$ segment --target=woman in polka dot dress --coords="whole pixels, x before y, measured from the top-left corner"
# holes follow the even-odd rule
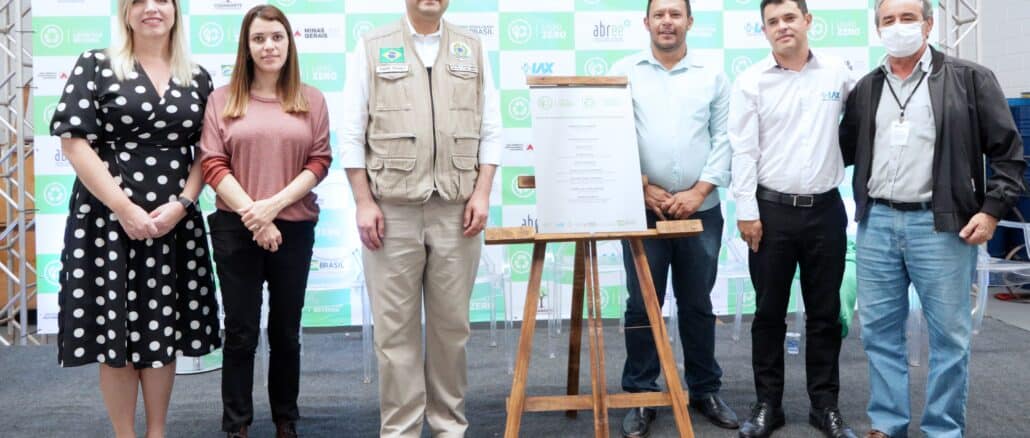
[[[117,437],[133,437],[136,400],[141,385],[147,417],[147,437],[163,437],[177,355],[200,356],[220,347],[214,284],[204,223],[193,202],[203,185],[200,165],[194,166],[194,146],[199,140],[206,98],[213,87],[208,73],[188,60],[179,10],[173,0],[119,0],[118,22],[126,43],[121,47],[84,52],[76,62],[52,120],[51,134],[61,137],[62,149],[76,171],[61,259],[58,358],[64,368],[100,362],[100,388]]]
[[[277,438],[297,437],[300,354],[299,331],[319,209],[312,188],[326,176],[331,160],[328,113],[324,96],[316,89],[301,83],[296,48],[288,20],[278,8],[270,5],[257,5],[243,16],[234,73],[229,84],[214,91],[209,98],[201,143],[205,181],[215,189],[217,210],[208,217],[225,313],[225,343],[222,373],[223,429],[230,438],[248,437],[247,431],[255,416],[252,402],[254,359],[259,337],[263,286],[267,281],[269,358],[268,395]]]

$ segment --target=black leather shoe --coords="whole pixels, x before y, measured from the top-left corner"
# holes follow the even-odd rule
[[[857,438],[857,436],[849,426],[844,421],[838,408],[825,408],[827,409],[813,410],[809,412],[809,423],[821,431],[827,438]]]
[[[622,432],[624,438],[643,438],[648,436],[650,432],[650,427],[656,417],[657,413],[654,408],[632,408],[625,416],[622,423]]]
[[[735,412],[716,394],[710,394],[699,398],[690,400],[690,406],[699,413],[708,419],[713,424],[721,428],[730,429],[735,429],[739,428],[739,423]]]
[[[785,425],[785,415],[781,407],[774,407],[767,403],[761,402],[755,404],[752,408],[751,416],[740,426],[739,437],[744,438],[765,438],[770,436],[773,431]]]

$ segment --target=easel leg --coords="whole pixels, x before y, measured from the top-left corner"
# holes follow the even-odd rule
[[[574,267],[572,289],[570,324],[570,337],[568,361],[567,390],[567,395],[577,395],[579,391],[579,380],[582,331],[582,320],[584,307],[585,255],[584,242],[578,240],[575,245]],[[568,418],[577,418],[578,411],[570,410],[565,413]]]
[[[536,317],[546,246],[544,242],[534,243],[531,269],[525,301],[524,313],[511,391],[507,406],[507,414],[505,432],[505,438],[517,438],[519,434],[521,418],[525,405],[525,389],[529,363],[531,355],[533,338],[535,330]]]
[[[639,238],[629,240],[642,295],[658,354],[662,370],[666,380],[674,414],[674,418],[681,437],[693,438],[692,426],[687,411],[687,402],[669,342],[668,336],[661,313],[657,297],[643,244]]]
[[[591,358],[592,395],[593,399],[595,438],[607,438],[609,434],[606,377],[605,370],[603,333],[596,241],[587,241],[587,265],[586,285],[589,329],[588,338],[590,342]]]

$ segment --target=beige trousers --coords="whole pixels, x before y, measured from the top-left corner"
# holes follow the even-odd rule
[[[464,410],[464,399],[467,386],[466,345],[470,332],[469,319],[470,298],[478,267],[481,249],[481,236],[467,238],[462,235],[465,203],[446,203],[434,195],[426,204],[401,204],[379,203],[386,222],[383,247],[376,251],[364,250],[363,260],[373,317],[375,346],[378,362],[382,437],[420,437],[424,417],[434,437],[463,437],[468,425]],[[422,314],[425,318],[425,350],[423,354]]]

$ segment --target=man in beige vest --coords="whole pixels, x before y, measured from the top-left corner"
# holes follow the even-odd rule
[[[464,398],[467,385],[465,345],[469,335],[469,302],[482,248],[480,233],[486,224],[491,184],[502,153],[499,104],[479,37],[442,20],[448,0],[406,0],[406,18],[366,33],[349,64],[342,135],[343,160],[356,202],[358,232],[365,248],[363,262],[372,308],[379,373],[381,437],[419,437],[424,417],[434,437],[463,437],[468,425],[464,412]],[[422,339],[423,309],[425,322],[425,352]]]

